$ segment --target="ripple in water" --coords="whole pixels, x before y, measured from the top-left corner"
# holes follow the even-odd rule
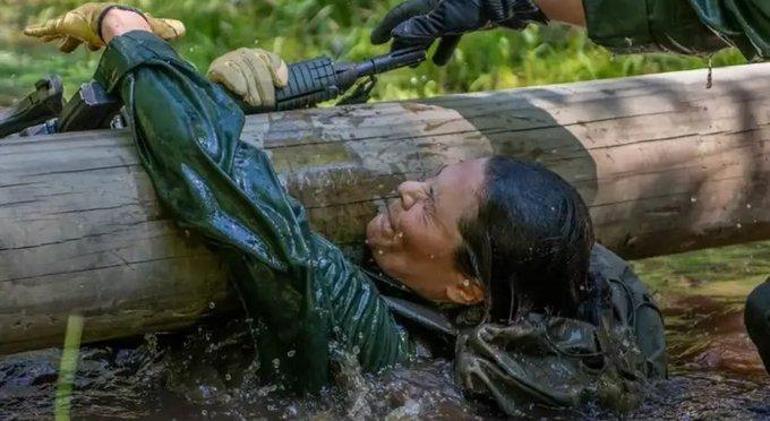
[[[229,321],[200,326],[189,332],[172,335],[149,335],[139,341],[87,346],[81,350],[72,403],[73,417],[79,419],[109,418],[130,419],[252,419],[256,418],[375,419],[474,419],[503,417],[491,403],[467,400],[453,381],[452,362],[442,359],[423,360],[409,366],[394,369],[378,376],[363,373],[352,363],[339,363],[334,386],[313,397],[300,398],[287,395],[280,386],[260,383],[254,362],[255,352],[243,322]],[[770,382],[742,328],[742,303],[699,296],[674,298],[665,304],[672,373],[671,378],[654,386],[642,407],[626,416],[631,419],[671,418],[680,419],[725,418],[770,419]],[[55,348],[3,357],[0,362],[0,419],[38,419],[51,417],[60,351]],[[546,416],[558,419],[614,419],[617,415],[588,406],[577,410],[556,412],[540,408],[523,408],[534,417]]]

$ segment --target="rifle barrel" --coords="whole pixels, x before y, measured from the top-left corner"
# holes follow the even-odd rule
[[[426,57],[425,50],[421,48],[412,48],[393,51],[387,54],[375,57],[359,63],[355,66],[356,68],[357,77],[362,77],[375,75],[399,68],[403,67],[416,65],[424,61]]]

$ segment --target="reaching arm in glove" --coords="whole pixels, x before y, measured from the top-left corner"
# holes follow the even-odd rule
[[[31,25],[24,29],[24,34],[39,38],[44,42],[59,41],[59,49],[63,52],[68,53],[76,49],[80,44],[84,44],[93,51],[105,46],[110,40],[103,38],[106,34],[111,38],[109,34],[121,32],[127,28],[138,28],[149,31],[166,40],[172,40],[182,37],[186,31],[182,22],[172,19],[163,19],[155,18],[148,14],[131,13],[123,21],[111,20],[105,21],[105,17],[112,9],[123,10],[135,10],[131,8],[112,3],[86,3],[58,17],[49,20],[41,24]],[[104,20],[106,29],[102,26]]]
[[[434,63],[444,65],[450,58],[463,33],[501,26],[518,29],[533,21],[546,22],[547,18],[531,0],[408,0],[390,11],[371,34],[371,39],[374,44],[381,44],[393,39],[392,50],[418,46],[427,48],[437,39],[441,39],[433,58]]]
[[[272,109],[276,104],[275,89],[287,86],[289,77],[288,66],[278,55],[261,49],[253,48],[240,48],[224,54],[212,62],[206,76],[212,81],[221,84],[251,107],[268,109]]]
[[[393,49],[408,46],[429,47],[436,39],[441,40],[432,60],[438,65],[446,64],[463,33],[501,26],[518,30],[530,22],[560,21],[586,27],[591,40],[617,52],[669,51],[687,54],[709,54],[728,46],[736,46],[749,59],[770,58],[770,3],[766,0],[407,0],[390,11],[371,34],[373,44],[381,44],[393,39]]]

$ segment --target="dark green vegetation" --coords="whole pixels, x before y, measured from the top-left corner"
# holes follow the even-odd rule
[[[583,31],[556,25],[549,27],[532,26],[521,33],[504,30],[495,30],[466,36],[449,65],[443,68],[425,63],[416,70],[404,69],[382,77],[374,98],[388,100],[431,96],[439,94],[475,91],[633,75],[705,67],[706,59],[660,54],[615,56],[588,41]],[[373,1],[369,0],[133,0],[121,2],[137,6],[157,16],[178,18],[187,25],[188,35],[176,44],[181,53],[203,71],[216,56],[236,47],[257,46],[277,52],[289,62],[321,55],[354,60],[385,52],[385,46],[371,46],[368,35],[379,18],[400,0]],[[20,33],[26,23],[52,17],[84,2],[76,0],[0,0],[0,104],[7,104],[13,96],[27,90],[38,77],[49,72],[60,73],[71,91],[76,84],[89,79],[100,55],[80,49],[71,55],[58,54],[53,46],[44,46]],[[743,59],[737,51],[728,50],[713,57],[714,66],[741,63]]]

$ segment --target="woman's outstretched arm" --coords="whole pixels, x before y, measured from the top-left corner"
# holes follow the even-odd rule
[[[141,15],[116,9],[115,23],[108,13],[104,19],[103,36],[109,44],[95,76],[109,91],[120,96],[128,109],[137,147],[158,194],[179,223],[207,237],[229,258],[235,284],[249,313],[263,323],[257,337],[261,366],[278,381],[287,382],[305,390],[315,390],[327,382],[330,339],[336,339],[343,349],[358,350],[359,361],[365,368],[378,369],[403,359],[406,353],[405,341],[383,301],[366,276],[341,256],[338,249],[312,232],[303,207],[286,194],[265,152],[239,140],[244,118],[242,112],[221,87],[210,82],[176,54],[168,44],[146,30]]]
[[[116,9],[105,16],[102,27],[104,39],[108,44],[94,78],[109,91],[122,99],[127,110],[138,151],[161,201],[172,213],[180,225],[206,237],[229,259],[234,282],[250,315],[267,327],[257,336],[261,365],[274,381],[291,384],[306,390],[316,390],[328,381],[328,318],[324,316],[322,299],[314,293],[317,288],[314,277],[315,252],[304,210],[287,197],[265,153],[239,141],[244,119],[242,111],[222,88],[210,82],[184,60],[165,42],[146,30],[141,15]],[[286,356],[290,349],[295,351],[290,362]]]

